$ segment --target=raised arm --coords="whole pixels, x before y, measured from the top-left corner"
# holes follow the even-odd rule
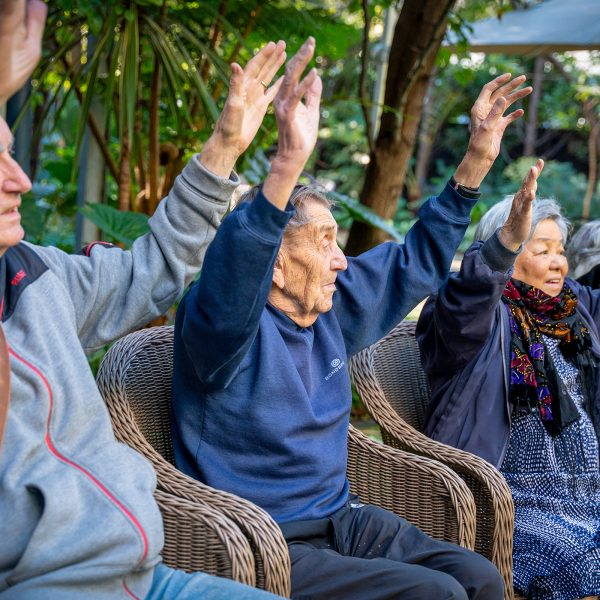
[[[205,252],[229,204],[232,192],[239,182],[236,174],[230,175],[236,160],[251,142],[280,84],[264,91],[285,59],[284,42],[270,42],[242,69],[237,65],[232,66],[232,83],[223,112],[214,131],[200,156],[194,156],[177,179],[167,198],[161,202],[149,222],[151,232],[135,241],[130,252],[98,245],[91,247],[85,257],[70,257],[55,249],[39,249],[63,281],[73,300],[80,337],[85,348],[91,350],[107,343],[163,313],[174,302],[201,267]]]
[[[532,222],[532,207],[537,188],[537,180],[543,168],[543,161],[539,160],[530,169],[519,190],[513,199],[509,215],[503,226],[484,243],[480,241],[474,243],[465,255],[459,273],[453,274],[435,296],[429,299],[420,316],[417,328],[417,337],[421,350],[424,368],[430,375],[451,373],[465,366],[478,354],[490,335],[502,293],[511,275],[512,267],[522,245],[529,238]]]
[[[47,7],[42,0],[0,0],[0,105],[4,104],[8,99],[24,85],[36,66],[41,56],[41,43],[47,11]]]
[[[200,279],[183,300],[178,311],[175,329],[175,366],[195,371],[200,385],[208,390],[221,389],[227,386],[254,339],[271,287],[274,266],[285,227],[294,210],[285,210],[289,196],[316,142],[319,113],[321,83],[314,69],[301,81],[302,74],[314,52],[314,39],[310,38],[288,64],[282,84],[274,102],[279,134],[278,148],[271,169],[257,198],[236,208],[223,223],[208,251]]]
[[[408,233],[403,244],[384,244],[354,259],[350,259],[348,270],[338,276],[338,293],[334,298],[334,306],[341,324],[349,354],[355,353],[383,336],[424,298],[437,291],[447,278],[452,260],[470,221],[470,212],[479,195],[478,187],[498,155],[503,134],[509,124],[523,115],[522,109],[506,115],[506,111],[513,103],[531,92],[531,87],[519,88],[525,79],[524,75],[511,80],[510,74],[504,74],[484,86],[471,111],[471,130],[468,148],[453,178],[439,196],[428,201],[420,208],[418,221]]]

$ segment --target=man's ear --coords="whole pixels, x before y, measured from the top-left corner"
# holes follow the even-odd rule
[[[283,265],[284,259],[280,250],[276,258],[273,273],[273,283],[277,288],[281,290],[284,288],[285,282],[284,269]]]

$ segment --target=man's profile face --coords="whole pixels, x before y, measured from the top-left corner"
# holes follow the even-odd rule
[[[317,316],[328,311],[332,308],[333,295],[336,290],[335,282],[338,272],[347,269],[347,261],[336,240],[337,225],[328,207],[316,201],[309,200],[306,207],[309,218],[308,223],[285,233],[282,248],[284,283],[283,293],[288,301],[294,304],[299,314]]]
[[[31,184],[29,179],[14,159],[12,153],[13,138],[9,128],[4,119],[0,118],[0,255],[4,254],[8,248],[19,243],[24,238],[24,231],[21,225],[21,217],[19,210],[21,203],[21,195],[31,189]]]

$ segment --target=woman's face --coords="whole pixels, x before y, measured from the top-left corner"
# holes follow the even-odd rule
[[[545,219],[538,224],[531,238],[525,245],[522,251],[516,260],[513,274],[514,278],[540,289],[550,296],[556,296],[561,292],[568,269],[567,259],[564,255],[564,250],[562,237],[559,227],[553,219]]]

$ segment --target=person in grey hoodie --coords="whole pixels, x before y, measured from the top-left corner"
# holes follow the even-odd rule
[[[156,477],[150,465],[137,453],[115,440],[108,415],[85,355],[146,323],[169,308],[200,268],[204,253],[220,222],[239,178],[232,172],[236,159],[252,140],[280,83],[267,87],[285,58],[284,43],[268,43],[243,69],[234,63],[229,95],[219,122],[200,155],[192,158],[150,220],[150,232],[136,241],[130,252],[102,244],[90,244],[82,255],[73,256],[51,247],[40,247],[24,242],[19,210],[21,195],[31,189],[30,181],[11,155],[12,135],[5,121],[0,118],[0,312],[3,355],[10,360],[10,406],[6,396],[3,404],[7,417],[0,457],[0,594],[1,600],[140,599],[268,599],[273,595],[205,574],[188,574],[163,566],[160,555],[164,540],[161,517],[153,496]],[[6,65],[22,65],[21,57],[34,55],[39,45],[45,11],[37,0],[0,2],[0,52]],[[3,70],[0,98],[7,98],[22,81],[22,70]],[[18,41],[6,31],[22,32]]]

